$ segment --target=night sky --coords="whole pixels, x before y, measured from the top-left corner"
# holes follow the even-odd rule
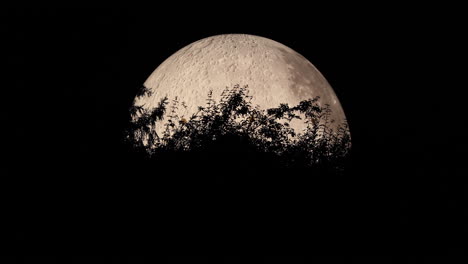
[[[140,175],[126,163],[122,140],[129,107],[139,87],[160,63],[179,49],[199,39],[222,33],[246,33],[270,38],[294,49],[313,63],[331,84],[340,100],[350,125],[353,146],[352,167],[342,179],[312,179],[311,195],[304,186],[299,188],[300,198],[314,199],[311,203],[303,201],[295,205],[286,204],[294,201],[272,190],[266,191],[268,199],[257,205],[267,211],[263,214],[252,208],[249,216],[240,217],[244,211],[235,208],[236,198],[215,207],[233,206],[224,215],[234,215],[240,219],[265,219],[273,211],[296,216],[293,210],[312,211],[319,215],[328,214],[334,221],[322,220],[310,224],[299,221],[297,233],[317,232],[317,236],[342,241],[353,241],[356,237],[367,239],[361,250],[371,245],[389,254],[397,252],[418,252],[411,245],[430,245],[444,254],[458,252],[459,245],[453,238],[466,234],[467,228],[462,219],[466,214],[466,185],[447,180],[467,174],[462,155],[466,148],[465,129],[467,117],[456,117],[463,105],[457,92],[448,92],[456,86],[452,81],[462,71],[447,60],[459,56],[454,50],[459,46],[458,15],[442,20],[423,8],[375,7],[371,13],[353,5],[357,12],[345,12],[348,7],[337,13],[336,9],[276,8],[272,10],[253,8],[217,8],[198,12],[188,7],[182,11],[168,8],[137,10],[123,9],[1,10],[2,61],[7,64],[1,92],[2,149],[6,154],[2,160],[3,177],[7,179],[5,196],[7,215],[11,216],[11,245],[15,253],[20,255],[31,250],[42,250],[45,244],[125,244],[132,240],[146,245],[149,239],[142,234],[161,234],[166,238],[183,237],[163,244],[168,251],[184,254],[190,249],[201,251],[195,236],[215,232],[199,230],[200,226],[211,226],[196,215],[216,215],[202,201],[214,200],[215,190],[211,189],[195,199],[206,206],[197,207],[196,203],[178,202],[199,193],[179,182],[180,186],[162,186],[149,175]],[[254,227],[239,227],[239,233],[213,223],[225,235],[247,234],[227,242],[221,234],[217,240],[231,250],[239,245],[255,244],[252,240],[271,241],[258,248],[282,248],[290,253],[288,246],[267,239],[267,231],[251,238]],[[188,223],[170,232],[169,227],[151,226],[152,209],[163,213],[155,218],[165,217],[159,203],[170,210],[191,212]],[[305,245],[300,236],[287,234],[284,228],[276,228],[271,238],[294,239],[294,245]],[[308,253],[307,247],[298,246],[299,255]],[[302,206],[316,203],[320,206],[306,209]],[[155,169],[153,175],[165,174]],[[244,193],[259,191],[247,188]],[[281,220],[293,223],[282,215]],[[191,246],[179,241],[194,242]],[[259,220],[260,225],[272,227]]]

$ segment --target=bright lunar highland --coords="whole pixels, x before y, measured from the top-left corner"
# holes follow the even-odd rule
[[[290,48],[278,42],[262,37],[243,34],[228,34],[209,37],[195,42],[181,49],[165,60],[149,77],[144,84],[151,92],[147,95],[136,98],[134,104],[149,110],[157,106],[161,99],[167,96],[170,104],[176,97],[180,103],[184,103],[185,107],[178,106],[178,117],[187,119],[198,111],[198,106],[205,106],[209,91],[212,91],[213,99],[218,103],[222,92],[227,87],[231,88],[237,84],[241,86],[248,85],[249,95],[253,96],[252,103],[262,109],[278,107],[283,103],[287,104],[291,107],[296,105],[301,101],[320,96],[318,103],[322,106],[329,104],[331,111],[331,118],[335,122],[329,127],[334,128],[346,121],[345,114],[337,97],[331,86],[320,72],[304,57]],[[291,125],[297,132],[301,132],[306,126],[303,120],[292,120]],[[160,135],[164,129],[163,122],[155,129]]]

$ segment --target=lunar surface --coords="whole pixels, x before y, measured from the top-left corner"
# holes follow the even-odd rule
[[[209,37],[195,42],[181,49],[164,61],[149,77],[144,84],[151,92],[147,95],[136,98],[134,104],[148,110],[157,106],[161,99],[167,96],[170,102],[176,98],[187,107],[178,107],[178,117],[187,118],[198,111],[198,106],[205,106],[208,93],[212,91],[213,99],[218,102],[222,92],[227,87],[232,87],[237,84],[241,86],[248,85],[249,89],[249,95],[253,96],[252,103],[262,109],[278,107],[282,102],[294,107],[301,101],[320,96],[319,104],[323,106],[327,103],[332,108],[331,117],[335,122],[330,126],[334,128],[346,121],[344,112],[338,99],[331,86],[319,71],[304,57],[290,48],[280,43],[263,37],[241,34],[229,34]],[[306,126],[302,120],[294,120],[290,126],[300,133]],[[159,135],[163,130],[164,122],[155,128]]]

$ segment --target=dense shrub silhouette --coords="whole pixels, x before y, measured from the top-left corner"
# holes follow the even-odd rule
[[[189,118],[182,118],[177,115],[177,109],[181,104],[176,97],[171,103],[167,98],[163,98],[155,108],[150,110],[137,106],[131,108],[131,124],[126,135],[127,141],[135,152],[152,161],[158,161],[162,164],[183,163],[192,166],[204,166],[207,162],[219,166],[229,166],[234,164],[241,167],[262,168],[280,167],[289,168],[312,168],[340,172],[350,149],[350,136],[346,121],[335,128],[330,126],[334,121],[330,119],[331,110],[329,105],[319,106],[319,97],[302,101],[298,105],[291,107],[287,104],[282,104],[278,107],[265,110],[253,106],[248,87],[236,85],[232,88],[226,87],[219,102],[214,101],[212,92],[208,92],[206,105],[198,107],[198,111]],[[304,131],[297,132],[289,125],[293,119],[300,119],[307,125]],[[161,134],[156,133],[155,125],[163,125],[165,131]],[[149,90],[143,87],[138,96],[150,94]]]

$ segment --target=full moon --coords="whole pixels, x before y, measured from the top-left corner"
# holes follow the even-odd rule
[[[335,121],[331,125],[332,129],[346,122],[345,114],[337,97],[331,86],[320,72],[304,57],[292,49],[280,43],[263,37],[243,34],[227,34],[209,37],[195,42],[181,49],[165,60],[149,77],[143,85],[149,89],[150,93],[136,98],[134,104],[148,110],[154,108],[166,96],[170,102],[176,98],[185,105],[178,108],[178,117],[187,118],[197,112],[199,106],[205,106],[208,94],[211,90],[214,101],[220,100],[222,91],[227,87],[248,85],[249,93],[252,98],[252,103],[262,109],[278,107],[281,103],[296,106],[299,102],[319,96],[319,106],[329,105],[331,110],[330,118]],[[300,120],[294,120],[290,126],[300,133],[307,126]],[[156,132],[162,133],[164,125],[156,126]]]

